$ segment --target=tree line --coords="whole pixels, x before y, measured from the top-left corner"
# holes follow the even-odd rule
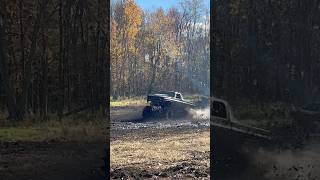
[[[165,10],[161,8],[153,10],[144,10],[133,0],[114,0],[111,5],[111,87],[110,95],[116,99],[120,96],[130,97],[131,96],[139,96],[156,91],[165,90],[172,90],[181,91],[187,93],[196,93],[209,94],[210,72],[209,16],[210,12],[202,0],[189,0],[181,1],[179,5]]]
[[[2,109],[8,107],[9,117],[18,120],[22,120],[28,115],[38,115],[42,119],[46,119],[50,113],[58,114],[61,117],[68,114],[89,108],[94,112],[105,112],[105,108],[107,104],[106,100],[108,96],[109,80],[108,68],[109,58],[109,10],[108,1],[104,0],[75,0],[71,1],[55,0],[1,0],[0,3],[0,84],[0,102]]]
[[[231,101],[247,100],[258,103],[273,102],[277,101],[296,104],[302,104],[319,99],[320,77],[320,33],[319,29],[320,23],[320,2],[315,0],[308,1],[268,0],[257,1],[251,0],[238,0],[222,1],[214,0],[211,5],[212,9],[212,35],[213,43],[212,49],[213,53],[212,62],[213,72],[211,72],[213,91],[215,95],[224,97]]]

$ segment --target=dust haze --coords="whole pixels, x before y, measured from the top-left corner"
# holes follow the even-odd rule
[[[287,180],[295,179],[298,180],[315,180],[320,178],[320,171],[319,173],[320,165],[320,145],[309,143],[305,148],[298,150],[279,150],[272,149],[274,150],[259,149],[252,153],[252,151],[247,153],[253,154],[249,158],[251,162],[247,171],[251,171],[249,172],[253,174],[261,175],[263,176],[258,179],[264,178],[262,179]],[[253,173],[252,172],[257,172]]]
[[[210,107],[208,106],[204,108],[194,109],[190,109],[189,108],[188,113],[191,115],[192,119],[201,120],[210,119]]]

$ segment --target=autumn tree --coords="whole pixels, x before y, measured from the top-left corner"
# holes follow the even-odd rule
[[[112,27],[111,31],[112,39],[111,37],[112,53],[112,67],[113,71],[112,75],[112,79],[120,80],[121,84],[117,85],[113,83],[120,93],[121,92],[125,94],[125,93],[129,94],[133,92],[133,79],[135,72],[133,68],[134,64],[136,64],[137,58],[136,56],[137,48],[135,44],[137,35],[142,21],[142,13],[140,9],[133,0],[127,0],[125,1],[121,1],[114,5],[114,11],[112,15]],[[114,71],[119,67],[120,67],[119,71]],[[113,91],[118,94],[115,89]]]
[[[195,15],[191,12],[192,7],[190,7],[186,4],[182,7],[174,7],[167,10],[160,8],[153,11],[136,12],[135,6],[129,4],[134,1],[114,1],[111,15],[112,19],[111,39],[112,62],[112,94],[115,98],[119,96],[135,96],[165,89],[170,89],[179,91],[183,90],[192,93],[196,92],[208,94],[209,86],[209,44],[208,21],[201,22],[200,14],[205,15],[204,13],[200,13],[201,8],[197,9]],[[195,1],[197,8],[203,6],[199,1]],[[194,17],[194,25],[191,25],[190,17]],[[132,23],[125,23],[130,19],[128,16],[133,18]],[[205,74],[203,78],[198,78],[200,74]],[[126,9],[131,12],[136,13],[126,13]],[[127,24],[131,24],[131,26],[124,26]],[[190,35],[193,29],[193,36]],[[131,33],[131,38],[127,35]],[[201,89],[207,89],[205,92]],[[128,10],[130,6],[132,10]],[[192,59],[190,54],[193,54]]]

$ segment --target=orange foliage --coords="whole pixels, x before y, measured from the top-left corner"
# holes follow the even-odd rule
[[[126,0],[124,4],[124,17],[126,25],[128,42],[132,42],[135,38],[139,30],[139,28],[142,22],[142,12],[141,10],[133,0]]]

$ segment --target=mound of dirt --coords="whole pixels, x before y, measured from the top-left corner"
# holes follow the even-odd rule
[[[145,169],[133,167],[124,167],[115,169],[111,169],[110,174],[111,179],[137,179],[158,178],[164,178],[193,179],[210,179],[210,175],[209,168],[190,162],[179,162],[165,169],[161,170],[150,169]]]

